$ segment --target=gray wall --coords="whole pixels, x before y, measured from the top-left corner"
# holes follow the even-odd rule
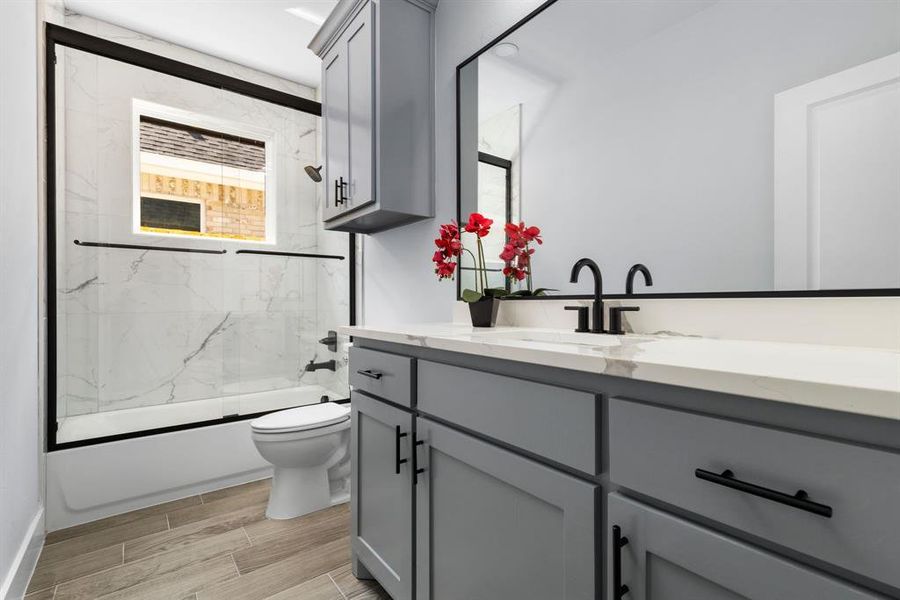
[[[38,360],[38,260],[38,116],[38,49],[36,4],[31,1],[0,1],[0,147],[0,596],[5,598],[10,584],[21,584],[11,580],[18,565],[19,553],[30,541],[30,527],[41,512],[41,498]],[[44,526],[38,522],[39,534]]]

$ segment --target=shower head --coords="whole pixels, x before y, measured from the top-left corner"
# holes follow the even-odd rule
[[[313,167],[312,165],[305,166],[305,171],[307,174],[314,182],[318,183],[322,181],[321,172],[322,166],[317,167]]]

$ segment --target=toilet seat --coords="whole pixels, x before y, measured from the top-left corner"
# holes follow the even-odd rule
[[[326,436],[331,433],[339,432],[350,429],[351,425],[350,418],[345,419],[345,420],[326,426],[309,429],[290,431],[264,431],[251,429],[251,437],[255,442],[272,443],[288,443],[300,440]]]
[[[348,420],[350,416],[350,409],[346,406],[330,402],[326,402],[298,407],[268,414],[251,421],[250,426],[254,433],[267,434],[281,434],[314,430],[338,424]]]

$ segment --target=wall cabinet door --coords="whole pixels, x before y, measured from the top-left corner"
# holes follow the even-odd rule
[[[374,138],[374,45],[373,25],[375,5],[370,1],[354,18],[323,60],[323,113],[325,136],[326,176],[323,182],[326,186],[325,220],[331,219],[375,201],[373,172]]]
[[[322,217],[326,220],[342,213],[343,199],[346,195],[346,183],[349,179],[349,123],[348,110],[349,106],[348,71],[346,45],[338,41],[323,58],[323,123],[325,154],[325,165],[322,184],[325,188],[325,204]]]
[[[412,483],[410,454],[413,419],[410,413],[355,391],[352,395],[352,456],[353,464],[352,525],[351,529],[354,564],[359,576],[374,576],[394,600],[408,600],[412,598],[413,524]],[[356,561],[361,562],[365,570],[360,573]]]
[[[346,54],[348,79],[349,169],[349,184],[346,195],[348,199],[346,206],[342,206],[344,212],[362,207],[375,201],[373,169],[374,145],[374,98],[373,93],[375,72],[373,62],[375,51],[373,44],[374,38],[373,28],[376,3],[371,2],[353,19],[346,33]]]
[[[597,491],[596,486],[444,426],[419,417],[416,436],[422,445],[416,448],[418,473],[416,491],[416,600],[508,599],[525,600],[595,600],[600,592],[595,551]]]
[[[869,600],[881,597],[734,539],[613,493],[608,498],[608,599],[613,600],[788,600]],[[627,543],[616,548],[616,527]],[[616,594],[616,584],[629,589],[620,588]]]

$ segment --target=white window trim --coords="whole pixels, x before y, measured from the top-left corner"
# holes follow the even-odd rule
[[[259,244],[272,245],[276,244],[277,224],[277,184],[275,164],[277,156],[276,135],[275,131],[154,103],[138,99],[132,99],[132,232],[137,235],[189,239],[193,241],[228,242],[243,244]],[[265,240],[247,240],[223,237],[141,231],[140,223],[140,200],[141,196],[140,183],[141,156],[140,147],[140,116],[153,117],[185,125],[263,141],[265,145]],[[205,211],[201,211],[201,219],[205,229]]]

